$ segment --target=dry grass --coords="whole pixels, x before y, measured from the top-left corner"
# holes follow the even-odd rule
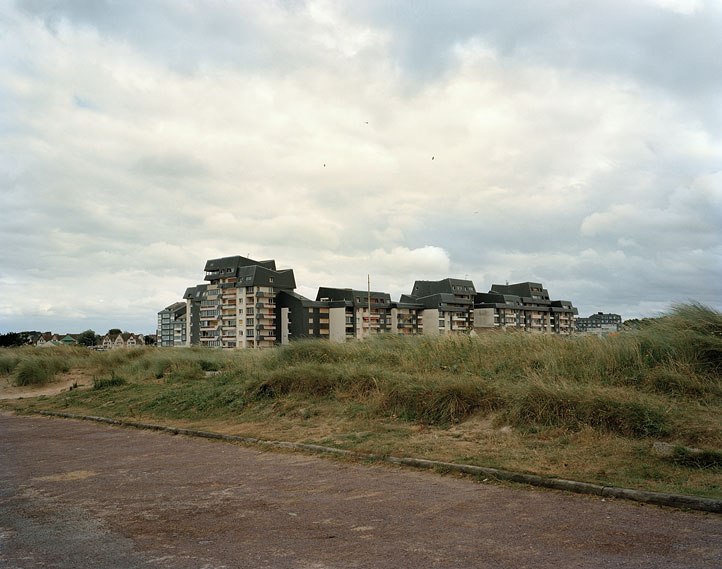
[[[705,448],[713,455],[722,448],[722,315],[699,305],[684,305],[636,330],[603,339],[592,337],[568,338],[499,332],[470,337],[423,338],[384,337],[365,343],[335,344],[307,341],[268,351],[218,351],[199,349],[141,349],[115,353],[69,354],[103,389],[68,392],[54,398],[12,404],[21,410],[56,409],[196,427],[261,438],[312,442],[384,454],[411,455],[532,472],[600,483],[722,497],[719,483],[720,465],[713,460],[695,463],[657,458],[650,451],[653,440]],[[12,369],[17,371],[28,357],[23,351],[0,355],[19,359]]]

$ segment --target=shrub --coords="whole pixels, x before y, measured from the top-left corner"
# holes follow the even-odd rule
[[[683,446],[675,446],[671,458],[674,463],[688,467],[722,470],[722,452],[707,450],[695,450],[689,449]]]
[[[58,372],[63,371],[68,371],[69,367],[68,363],[62,358],[56,357],[31,357],[18,363],[16,370],[16,379],[15,383],[20,386],[35,385],[43,384],[51,381]]]
[[[123,377],[119,376],[116,376],[114,372],[112,372],[110,377],[104,378],[94,378],[93,383],[93,390],[99,390],[114,387],[121,386],[127,384],[127,380]]]
[[[500,397],[494,388],[479,381],[468,377],[451,378],[440,382],[431,377],[419,379],[406,376],[397,378],[385,385],[376,409],[388,415],[395,415],[402,419],[430,424],[444,424],[458,423],[473,413],[480,410],[488,411],[497,407],[500,402]]]
[[[0,354],[0,375],[5,375],[11,373],[15,369],[18,364],[20,360],[17,356],[12,355],[8,354]]]
[[[586,426],[604,430],[631,437],[640,437],[666,435],[672,430],[667,415],[656,404],[640,394],[630,399],[628,391],[609,388],[589,387],[547,384],[536,381],[513,394],[504,415],[512,422],[518,425],[539,424],[579,430]]]

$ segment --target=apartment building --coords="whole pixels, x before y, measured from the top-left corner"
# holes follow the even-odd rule
[[[186,327],[187,344],[198,344],[210,347],[235,348],[261,348],[273,346],[277,342],[276,307],[276,295],[282,291],[292,291],[295,287],[295,278],[292,269],[277,270],[274,260],[257,261],[241,256],[233,256],[206,261],[204,283],[187,289],[184,295],[187,316]]]
[[[346,301],[314,301],[292,291],[281,291],[276,297],[277,337],[277,343],[286,344],[292,339],[311,338],[317,338],[340,342],[346,341]]]
[[[576,332],[580,334],[588,334],[605,335],[620,331],[622,327],[622,319],[620,315],[611,313],[598,312],[586,318],[577,318],[575,321]]]
[[[343,323],[344,339],[362,339],[370,336],[392,331],[391,325],[392,304],[390,294],[376,291],[366,291],[342,288],[319,287],[316,301],[328,303],[329,309],[334,308],[334,323],[339,327],[341,322],[341,313],[339,309],[343,308]],[[335,326],[334,331],[334,338],[340,338],[340,333]]]
[[[574,321],[577,310],[570,301],[560,300],[551,300],[548,292],[541,283],[525,282],[505,285],[494,284],[488,293],[476,293],[474,303],[474,328],[517,328],[536,333],[552,333],[564,335],[572,335],[574,331]]]
[[[420,316],[423,324],[419,330],[426,335],[442,335],[470,331],[473,327],[473,317],[474,297],[476,293],[475,286],[471,280],[447,278],[439,281],[415,281],[411,295],[402,295],[400,301],[410,306],[416,306],[417,320]]]
[[[392,301],[389,293],[348,288],[320,287],[314,301],[294,292],[296,284],[292,269],[277,270],[274,260],[257,261],[240,255],[208,260],[205,266],[205,282],[186,289],[181,303],[172,304],[158,314],[158,337],[160,346],[179,345],[199,345],[224,348],[264,348],[296,339],[313,337],[339,342],[387,333],[409,335],[442,335],[469,332],[474,329],[511,327],[539,333],[573,334],[576,310],[569,301],[551,300],[543,284],[530,282],[492,286],[488,293],[478,293],[472,280],[448,278],[437,281],[416,280],[410,294],[401,295],[400,301]]]
[[[185,302],[177,302],[170,305],[158,313],[157,330],[157,345],[162,347],[185,346],[187,343],[187,306]]]
[[[391,303],[391,333],[403,335],[415,335],[424,333],[424,326],[423,321],[424,309],[422,304],[410,301],[399,300]]]

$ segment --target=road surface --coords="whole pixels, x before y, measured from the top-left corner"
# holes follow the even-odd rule
[[[340,462],[297,453],[271,452],[224,443],[62,419],[0,415],[0,567],[7,568],[303,568],[556,568],[722,568],[722,515],[665,510],[657,507],[535,489],[513,488],[391,467]]]

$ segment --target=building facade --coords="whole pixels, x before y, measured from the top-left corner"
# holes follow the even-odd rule
[[[319,287],[315,301],[295,292],[296,283],[292,269],[277,270],[274,260],[258,261],[240,256],[210,259],[205,266],[205,282],[186,289],[182,303],[175,303],[158,313],[158,346],[198,345],[223,348],[264,348],[302,338],[318,338],[338,342],[363,339],[385,333],[407,335],[440,335],[468,333],[475,329],[500,328],[516,328],[536,333],[573,334],[577,309],[568,301],[551,299],[542,284],[530,282],[492,286],[488,293],[478,293],[472,280],[448,278],[437,281],[416,280],[410,293],[393,302],[388,293],[347,288]]]
[[[184,295],[186,303],[186,340],[188,344],[198,344],[210,347],[235,348],[261,348],[273,346],[277,340],[276,297],[282,291],[291,291],[296,287],[292,269],[276,270],[275,261],[257,261],[240,256],[234,256],[208,260],[205,267],[205,277],[206,283],[187,289]]]
[[[578,318],[574,321],[577,334],[585,334],[606,335],[611,333],[615,333],[620,331],[622,327],[622,319],[620,315],[611,313],[599,312],[586,318]]]
[[[162,347],[185,346],[187,343],[187,306],[185,302],[177,302],[158,312],[157,331],[157,345]]]
[[[578,311],[569,300],[551,300],[548,292],[541,283],[524,282],[504,285],[493,284],[488,293],[478,293],[475,298],[474,309],[475,328],[516,328],[535,333],[552,333],[562,335],[572,335],[574,331],[574,321]]]

